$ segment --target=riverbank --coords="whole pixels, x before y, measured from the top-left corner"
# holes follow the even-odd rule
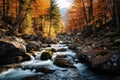
[[[54,40],[47,38],[43,38],[45,39],[40,41],[39,39],[36,39],[36,37],[31,35],[25,35],[27,36],[23,36],[21,39],[21,36],[16,36],[18,37],[13,36],[9,37],[11,36],[7,37],[7,36],[3,38],[0,39],[0,69],[1,67],[0,72],[8,70],[10,68],[14,68],[19,67],[21,62],[27,61],[31,60],[32,57],[30,56],[35,56],[35,51],[41,51],[41,49],[47,47],[51,47],[50,43],[51,44],[54,44],[58,42],[52,41]]]
[[[81,37],[82,38],[77,38],[77,39],[73,44],[69,45],[69,48],[72,49],[78,53],[76,54],[80,61],[89,65],[93,70],[104,73],[106,72],[109,73],[114,73],[118,74],[120,71],[120,60],[119,62],[120,58],[120,30],[116,28],[111,28],[113,27],[109,26],[100,31],[95,34],[92,34],[92,35],[85,38]]]

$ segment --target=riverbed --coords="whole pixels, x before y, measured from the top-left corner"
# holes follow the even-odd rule
[[[31,56],[31,60],[29,61],[22,62],[20,65],[20,67],[15,68],[11,68],[6,71],[1,72],[0,75],[0,80],[118,80],[120,79],[115,79],[113,76],[101,74],[97,74],[90,70],[88,66],[86,64],[82,63],[77,59],[76,54],[76,53],[69,49],[68,50],[68,46],[66,44],[62,44],[58,43],[59,44],[52,44],[51,47],[43,48],[42,51],[47,50],[45,49],[55,48],[57,50],[63,48],[67,50],[63,52],[54,52],[52,58],[53,59],[45,60],[40,60],[41,51],[39,52],[35,52],[35,57]],[[65,68],[54,65],[53,62],[55,58],[58,55],[65,55],[67,56],[67,60],[68,60],[77,68]],[[37,70],[42,67],[45,67],[50,69],[52,71],[49,73],[44,73],[40,71],[37,71]],[[35,79],[31,79],[34,77],[35,77]]]

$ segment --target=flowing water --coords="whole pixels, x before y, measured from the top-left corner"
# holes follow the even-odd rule
[[[52,45],[52,47],[45,48],[44,50],[46,49],[53,48],[58,49],[62,48],[66,48],[68,50],[64,52],[56,52],[54,53],[52,58],[51,60],[47,60],[43,61],[39,59],[41,52],[36,52],[35,55],[36,55],[35,58],[32,56],[31,55],[31,59],[30,61],[26,61],[22,63],[21,62],[21,67],[17,68],[12,68],[7,71],[1,72],[0,75],[0,80],[22,80],[26,77],[33,76],[37,76],[38,80],[113,80],[113,78],[109,76],[106,76],[98,74],[93,73],[85,64],[79,62],[74,52],[68,49],[68,47],[64,44],[56,44]],[[53,62],[57,54],[62,55],[66,55],[68,60],[76,66],[76,68],[65,68],[59,67],[54,65]],[[45,67],[50,69],[54,71],[50,73],[43,73],[39,71],[35,71],[38,69],[42,67]]]

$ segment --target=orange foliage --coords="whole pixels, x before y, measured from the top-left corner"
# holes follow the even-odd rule
[[[16,17],[19,9],[18,10],[19,6],[19,0],[10,0],[10,7],[9,14],[13,15],[12,16],[12,17]]]
[[[110,6],[110,0],[93,0],[93,7],[92,5],[93,9],[92,11],[93,13],[93,18],[94,16],[93,20],[91,14],[89,14],[90,2],[90,0],[83,0],[84,1],[84,5],[83,7],[83,3],[82,0],[76,0],[75,1],[69,10],[67,16],[67,20],[66,24],[67,28],[66,30],[72,32],[70,31],[74,31],[76,29],[83,29],[86,25],[85,17],[85,13],[86,11],[86,15],[88,20],[88,25],[92,25],[94,22],[94,24],[98,22],[96,21],[100,21],[104,22],[103,18],[104,19],[107,17],[108,18],[112,17],[110,15],[110,9],[109,4]],[[83,8],[84,6],[85,8],[85,12],[84,12]]]
[[[36,17],[37,18],[41,15],[47,14],[48,13],[48,9],[50,6],[50,0],[33,0],[30,6],[30,7],[32,11],[33,17]],[[13,17],[16,17],[19,12],[18,13],[19,9],[19,0],[9,0],[9,15]],[[2,11],[3,6],[2,2],[3,4],[2,0],[0,0],[0,11]],[[7,0],[5,1],[5,3],[6,1],[5,6],[7,6]]]
[[[41,15],[47,14],[48,10],[49,6],[50,8],[50,4],[49,0],[36,0],[34,1],[33,1],[31,5],[32,9],[33,17],[39,17]]]

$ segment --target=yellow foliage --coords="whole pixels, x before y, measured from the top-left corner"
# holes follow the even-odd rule
[[[25,34],[35,34],[32,26],[32,18],[30,13],[28,14],[27,14],[25,19],[23,23],[24,27],[23,29]]]

